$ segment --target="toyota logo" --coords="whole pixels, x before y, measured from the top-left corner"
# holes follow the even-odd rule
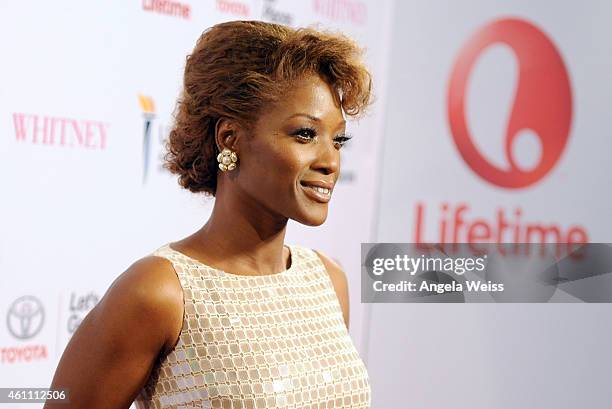
[[[7,326],[10,333],[17,339],[28,339],[33,337],[39,333],[44,323],[44,309],[42,303],[36,298],[32,296],[23,296],[14,301],[9,308],[7,316]]]

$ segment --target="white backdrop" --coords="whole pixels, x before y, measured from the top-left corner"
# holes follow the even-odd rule
[[[286,241],[318,249],[337,259],[349,274],[351,303],[351,335],[361,351],[362,307],[359,301],[359,243],[370,240],[375,197],[371,194],[377,179],[377,154],[382,134],[382,118],[392,1],[338,0],[289,1],[275,0],[87,1],[66,0],[50,2],[3,2],[0,6],[2,77],[0,88],[0,137],[2,197],[0,252],[0,273],[4,283],[0,289],[0,387],[48,387],[61,353],[80,321],[100,299],[112,281],[132,263],[166,243],[189,235],[207,221],[213,203],[179,188],[175,178],[160,167],[162,141],[167,135],[175,102],[179,94],[185,58],[204,29],[224,20],[259,19],[298,26],[315,25],[349,34],[366,48],[366,59],[375,79],[376,102],[367,118],[348,126],[355,138],[342,154],[343,179],[337,186],[327,222],[319,228],[307,228],[291,221]],[[143,141],[145,121],[149,119],[151,143],[147,175],[144,179]]]
[[[442,241],[440,227],[446,222],[446,242],[452,241],[456,209],[463,207],[456,242],[473,242],[489,233],[494,242],[500,229],[499,212],[511,227],[503,229],[502,242],[514,242],[515,226],[519,228],[519,241],[524,241],[528,226],[548,229],[547,242],[554,242],[554,227],[561,232],[561,242],[583,238],[595,242],[610,242],[612,222],[609,161],[612,118],[609,113],[612,102],[612,4],[604,1],[437,1],[396,3],[390,71],[376,242]],[[374,408],[446,409],[473,408],[609,408],[612,396],[606,381],[612,359],[607,350],[612,339],[610,304],[371,304],[366,315],[368,368],[373,384]],[[464,153],[471,140],[479,156]],[[551,169],[544,169],[545,153],[553,158]],[[554,154],[565,138],[567,142],[559,154]],[[506,137],[517,135],[506,149]]]
[[[344,180],[337,187],[326,225],[312,229],[290,222],[287,241],[319,249],[340,260],[350,279],[352,336],[370,371],[374,408],[608,408],[612,398],[607,380],[612,359],[606,351],[612,337],[608,324],[610,309],[606,304],[363,305],[359,302],[360,242],[441,241],[440,225],[446,225],[445,240],[451,241],[456,213],[463,218],[456,240],[512,240],[515,226],[523,239],[527,227],[560,231],[562,240],[610,241],[611,220],[608,165],[612,102],[612,6],[607,1],[402,1],[328,0],[126,1],[54,1],[0,3],[2,78],[0,85],[0,137],[2,198],[0,252],[0,319],[0,387],[48,387],[58,359],[75,328],[112,282],[128,265],[162,245],[191,233],[206,221],[213,204],[180,189],[174,177],[159,168],[159,156],[179,91],[184,60],[203,30],[220,21],[255,18],[300,26],[315,23],[347,33],[363,44],[375,81],[377,101],[368,117],[349,126],[355,137],[342,156]],[[147,178],[144,182],[143,143],[145,121],[150,120],[152,142]],[[511,226],[498,238],[500,216]],[[24,306],[34,307],[29,320],[23,316]],[[518,135],[506,148],[503,140]],[[467,152],[471,141],[478,155]]]

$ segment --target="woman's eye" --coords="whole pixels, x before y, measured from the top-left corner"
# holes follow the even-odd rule
[[[303,128],[294,132],[293,135],[297,137],[300,141],[309,142],[317,138],[317,134],[315,130],[310,128]],[[346,134],[342,134],[337,136],[333,140],[334,146],[339,149],[347,143],[353,136]]]
[[[308,140],[312,139],[316,137],[316,132],[312,129],[306,128],[302,128],[304,129],[300,129],[294,133],[294,135],[303,140]]]
[[[340,148],[341,147],[345,145],[352,137],[353,136],[347,135],[343,135],[335,138],[334,141],[335,145]]]

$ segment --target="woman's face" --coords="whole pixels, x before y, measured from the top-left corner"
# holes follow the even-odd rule
[[[240,145],[239,166],[240,172],[235,181],[249,197],[268,211],[297,221],[307,225],[320,225],[327,219],[328,203],[333,196],[333,189],[340,173],[340,147],[347,139],[344,134],[346,125],[341,108],[334,98],[333,91],[319,76],[308,76],[297,82],[279,104],[262,113],[254,125],[252,137],[243,139]]]

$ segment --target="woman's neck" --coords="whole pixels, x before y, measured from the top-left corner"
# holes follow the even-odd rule
[[[211,216],[205,225],[190,237],[189,247],[206,257],[211,262],[223,267],[225,271],[241,274],[246,272],[250,274],[273,274],[286,270],[288,266],[288,251],[284,251],[284,241],[288,219],[279,217],[256,205],[251,201],[245,205],[245,201],[232,200],[228,201],[218,197],[215,202]]]

